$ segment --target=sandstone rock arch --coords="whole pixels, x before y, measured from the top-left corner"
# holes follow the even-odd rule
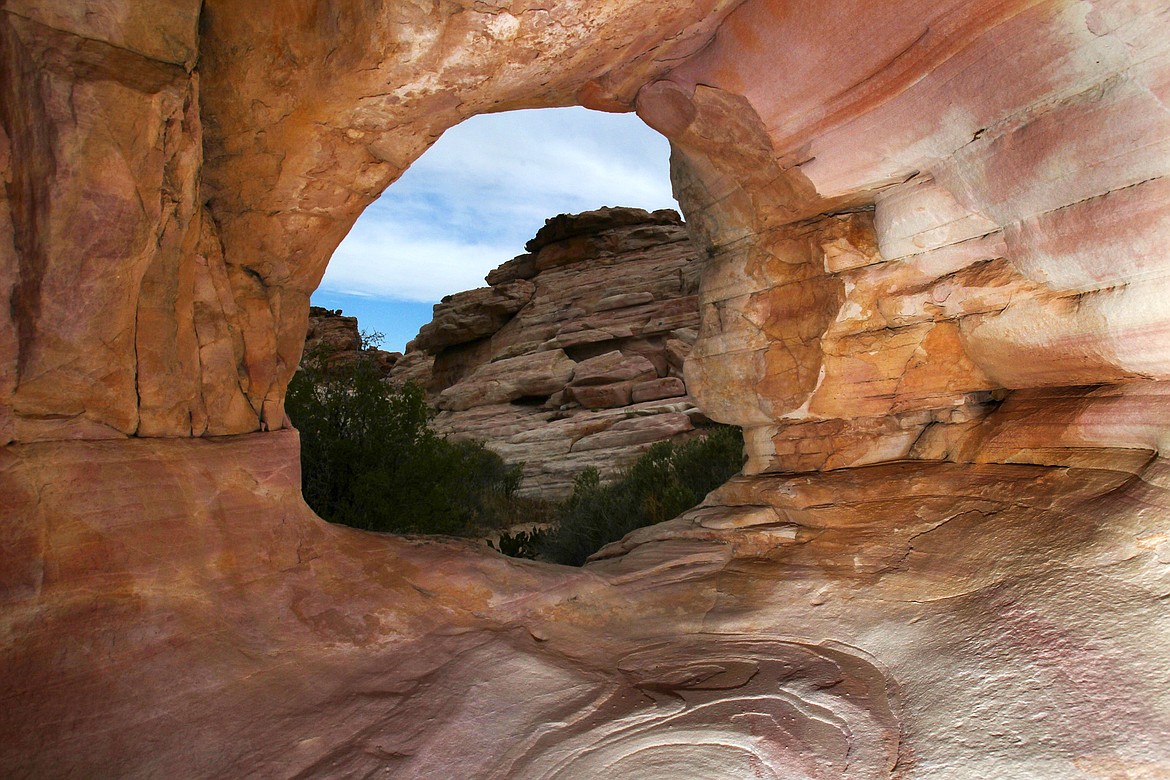
[[[1166,186],[1170,141],[1167,11],[1157,1],[1063,0],[798,4],[776,0],[639,3],[302,2],[74,3],[10,0],[1,7],[0,284],[11,304],[0,328],[5,698],[0,766],[33,774],[361,774],[385,768],[402,776],[558,776],[548,745],[570,745],[571,772],[654,771],[693,759],[719,776],[725,758],[779,777],[1155,777],[1170,773],[1170,724],[1165,380],[1170,374]],[[352,219],[445,128],[478,111],[571,104],[637,112],[675,145],[674,180],[689,220],[712,257],[704,279],[704,330],[687,375],[711,415],[749,427],[750,468],[693,514],[629,537],[582,573],[518,564],[455,545],[374,538],[319,524],[297,496],[295,434],[283,430],[282,392],[299,352],[309,294]],[[674,741],[637,725],[674,719],[695,737]]]

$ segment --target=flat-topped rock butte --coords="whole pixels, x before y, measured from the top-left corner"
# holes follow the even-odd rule
[[[9,303],[0,319],[0,774],[17,777],[812,778],[1170,778],[1170,318],[1170,7],[1154,0],[823,0],[358,3],[238,0],[5,0],[0,7],[0,287]],[[636,113],[672,142],[672,180],[692,237],[702,249],[699,334],[683,368],[688,391],[705,416],[745,427],[747,467],[691,514],[629,535],[581,570],[507,559],[469,543],[376,536],[322,523],[300,500],[297,436],[284,419],[283,394],[304,345],[309,296],[351,223],[443,130],[476,113],[569,104]]]

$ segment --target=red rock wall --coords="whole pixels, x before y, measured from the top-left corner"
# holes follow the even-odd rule
[[[232,2],[6,2],[0,10],[0,282],[8,301],[0,328],[0,774],[16,776],[155,776],[646,777],[1153,778],[1170,776],[1170,482],[1167,477],[1166,204],[1170,12],[1155,0],[980,0],[976,2],[557,2],[541,4]],[[703,323],[686,378],[707,413],[749,427],[750,469],[683,518],[633,534],[579,572],[510,560],[454,543],[396,540],[323,525],[299,501],[293,432],[230,436],[283,426],[282,393],[304,342],[307,301],[332,249],[361,210],[446,127],[479,111],[575,103],[617,109],[631,105],[674,143],[673,179],[694,234],[712,253],[700,290]]]
[[[202,433],[208,426],[206,410],[188,384],[198,377],[198,361],[186,360],[199,349],[193,321],[199,301],[194,291],[195,252],[200,239],[198,195],[202,145],[197,76],[193,70],[198,51],[198,3],[174,3],[158,14],[111,3],[90,16],[71,3],[6,3],[0,26],[4,58],[3,99],[6,199],[0,206],[5,299],[11,301],[0,324],[4,380],[0,434],[3,441],[115,437],[141,432],[146,435]]]

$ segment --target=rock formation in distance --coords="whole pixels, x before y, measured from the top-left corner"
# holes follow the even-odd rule
[[[303,355],[319,357],[328,362],[356,360],[361,353],[375,362],[383,375],[388,375],[402,357],[401,353],[387,351],[366,343],[356,317],[346,316],[340,311],[311,305]]]
[[[488,274],[488,287],[446,296],[390,374],[391,380],[411,380],[426,388],[439,411],[432,427],[449,436],[481,439],[508,462],[525,464],[521,492],[553,500],[567,497],[574,477],[589,466],[606,477],[614,476],[658,441],[685,439],[707,420],[688,398],[682,377],[684,360],[698,334],[699,316],[697,290],[701,260],[676,212],[604,207],[596,211],[553,217],[526,246],[527,251]]]

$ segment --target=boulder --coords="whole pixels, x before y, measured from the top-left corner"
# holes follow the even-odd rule
[[[569,388],[569,395],[580,406],[589,409],[600,409],[622,407],[630,405],[632,401],[632,391],[630,383],[619,383],[621,384],[591,385]]]
[[[677,226],[682,225],[682,219],[676,210],[662,210],[651,212],[635,208],[616,208],[604,207],[599,209],[576,214],[561,214],[546,220],[545,224],[525,246],[526,251],[534,254],[553,244],[582,236],[596,237],[616,228],[666,225]]]
[[[685,396],[686,392],[685,382],[676,377],[666,377],[659,379],[651,379],[634,384],[631,389],[631,398],[634,403],[638,403]]]
[[[436,354],[444,348],[473,341],[493,334],[502,328],[531,298],[535,288],[533,284],[522,279],[515,279],[497,285],[447,296],[435,307],[433,320],[421,328],[416,340],[417,348]]]
[[[535,262],[535,256],[531,254],[522,254],[503,264],[489,272],[485,278],[488,284],[494,287],[511,281],[532,279],[537,273]]]
[[[572,447],[572,452],[581,452],[589,450],[623,448],[635,445],[663,441],[693,430],[693,425],[687,414],[675,412],[634,418],[619,421],[605,430],[582,438],[575,442]]]
[[[631,381],[637,381],[657,377],[656,369],[648,359],[640,355],[625,355],[620,351],[616,350],[599,356],[585,360],[579,363],[574,374],[571,386],[575,388]]]

